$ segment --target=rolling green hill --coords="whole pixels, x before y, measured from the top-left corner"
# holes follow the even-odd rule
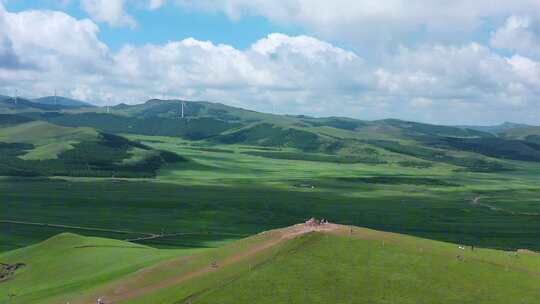
[[[528,142],[537,143],[535,144],[540,144],[540,127],[536,126],[526,126],[528,127],[514,128],[515,129],[506,130],[500,134],[502,137],[511,139],[524,140]]]
[[[209,102],[184,102],[185,118],[180,118],[181,102],[177,100],[151,100],[139,105],[119,105],[110,108],[56,109],[20,108],[0,115],[0,199],[4,202],[0,207],[0,228],[11,232],[0,234],[2,251],[35,243],[62,231],[62,225],[93,227],[92,235],[119,238],[115,233],[103,233],[98,229],[117,228],[144,234],[165,230],[198,234],[191,239],[194,248],[232,240],[229,234],[211,234],[222,230],[237,237],[302,221],[306,210],[346,223],[452,242],[460,242],[502,249],[526,248],[536,250],[540,247],[538,214],[539,146],[520,135],[504,136],[469,128],[442,126],[394,120],[364,121],[338,117],[317,118],[305,116],[276,115],[261,113]],[[167,237],[141,243],[174,248],[179,237]],[[481,198],[481,203],[473,204],[474,198]],[[27,220],[30,224],[12,223]]]
[[[160,250],[118,241],[63,234],[36,245],[0,255],[0,262],[11,265],[23,263],[23,267],[13,272],[0,286],[0,300],[16,303],[92,303],[100,296],[107,303],[403,303],[508,303],[534,304],[540,296],[540,254],[524,250],[509,252],[467,247],[356,227],[329,224],[316,227],[300,225],[261,233],[219,248],[197,252],[181,250]],[[33,289],[25,288],[30,283]]]
[[[19,124],[29,122],[34,120],[30,118],[25,116],[13,114],[0,114],[0,127],[6,127]]]
[[[186,162],[187,160],[173,153],[155,150],[122,137],[97,131],[91,128],[82,128],[58,126],[44,121],[25,121],[25,117],[10,115],[2,115],[0,122],[4,122],[4,127],[0,129],[0,175],[9,176],[78,176],[131,177],[152,177],[159,168],[165,163]]]
[[[190,250],[159,250],[144,246],[115,240],[100,238],[84,237],[74,234],[64,233],[51,238],[39,244],[0,255],[0,261],[5,264],[13,264],[20,263],[25,264],[4,281],[0,281],[0,302],[4,303],[12,295],[16,295],[10,303],[43,303],[49,299],[94,287],[134,272],[144,267],[165,259],[182,255]]]
[[[238,144],[280,148],[294,148],[300,153],[315,153],[327,155],[318,159],[345,159],[349,162],[385,163],[396,162],[403,164],[410,162],[440,162],[460,167],[464,170],[484,172],[511,170],[513,166],[504,160],[540,161],[540,148],[534,141],[534,137],[512,136],[501,136],[469,127],[441,126],[390,119],[375,121],[363,121],[339,117],[317,118],[302,116],[276,115],[261,113],[209,102],[193,102],[174,100],[150,100],[145,103],[136,105],[118,105],[107,111],[103,108],[87,109],[81,111],[47,112],[36,112],[24,114],[32,119],[45,120],[55,124],[73,127],[91,127],[110,133],[178,137],[183,139],[202,142],[208,145],[223,144]],[[258,155],[281,158],[298,159],[298,155],[267,153]],[[184,105],[184,118],[180,118],[182,101]],[[401,155],[401,160],[397,160],[396,155]]]
[[[60,111],[65,110],[76,109],[88,107],[93,107],[91,105],[67,98],[59,97],[54,102],[54,97],[46,97],[30,100],[18,97],[18,98],[9,97],[5,96],[4,98],[0,97],[0,113],[17,113],[24,112],[22,113],[41,112]]]
[[[499,134],[515,129],[519,129],[523,128],[530,127],[529,125],[516,123],[509,122],[505,122],[503,123],[498,125],[484,126],[460,126],[458,127],[469,129],[477,130],[479,131],[491,133],[495,135]]]

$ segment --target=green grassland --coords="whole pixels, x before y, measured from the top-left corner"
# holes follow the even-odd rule
[[[20,101],[16,103],[0,101],[0,263],[28,263],[6,282],[0,282],[0,300],[12,303],[95,303],[95,296],[115,290],[139,290],[146,291],[126,302],[141,303],[294,303],[312,302],[319,303],[533,303],[538,296],[540,262],[537,253],[511,254],[499,250],[540,250],[540,153],[536,127],[504,125],[501,129],[439,126],[395,120],[365,121],[336,117],[322,118],[266,114],[205,102],[186,102],[185,119],[179,119],[180,102],[153,100],[136,106],[118,105],[110,109]],[[405,234],[409,236],[355,229],[356,236],[312,233],[281,241],[248,257],[241,254],[273,239],[274,233],[258,233],[299,223],[312,216],[327,218],[336,223]],[[212,261],[224,261],[238,254],[242,257],[210,273],[177,283],[178,277],[205,270]],[[477,247],[474,252],[458,250],[456,243]]]
[[[538,211],[538,165],[512,162],[517,171],[486,173],[456,171],[456,166],[436,162],[430,168],[402,167],[396,157],[395,163],[375,164],[343,164],[332,162],[276,159],[245,154],[249,151],[267,151],[251,146],[222,145],[209,149],[185,140],[175,138],[131,135],[129,140],[138,141],[155,149],[174,152],[191,160],[189,164],[180,163],[163,166],[155,179],[88,179],[76,178],[42,179],[4,179],[0,182],[3,219],[133,231],[134,234],[159,233],[163,230],[169,234],[185,233],[180,236],[170,236],[142,243],[160,247],[212,247],[222,242],[274,228],[290,225],[313,215],[332,219],[337,222],[411,234],[434,239],[499,248],[540,248],[540,221],[538,215],[521,213]],[[2,244],[4,250],[32,244],[64,230],[58,228],[0,223],[7,233]],[[481,202],[495,204],[504,202],[504,209],[519,212],[515,214],[471,203],[478,196],[482,197]],[[86,230],[82,234],[124,238],[117,234]]]
[[[84,176],[107,177],[115,176],[134,177],[153,177],[157,169],[165,163],[187,161],[186,159],[172,153],[161,151],[157,151],[115,135],[100,132],[91,128],[58,126],[44,121],[32,121],[28,122],[4,115],[4,127],[0,129],[0,175],[15,176]]]
[[[194,250],[158,250],[150,247],[109,239],[90,237],[84,237],[74,234],[64,233],[53,237],[41,243],[21,249],[9,252],[0,256],[1,263],[25,263],[24,267],[16,272],[16,277],[0,284],[0,302],[7,301],[9,295],[17,295],[17,303],[43,303],[44,299],[56,297],[60,295],[71,294],[105,283],[163,260],[195,252]]]
[[[108,112],[102,108],[58,109],[28,101],[4,104],[10,114],[0,114],[0,175],[8,176],[0,180],[1,226],[6,233],[0,233],[2,251],[32,244],[63,231],[124,239],[124,235],[111,230],[127,231],[136,236],[159,233],[164,230],[169,235],[142,243],[163,247],[210,247],[264,230],[293,224],[313,215],[326,217],[339,222],[416,235],[441,240],[499,248],[540,248],[539,210],[540,148],[534,143],[516,136],[510,138],[472,129],[387,120],[368,122],[345,118],[319,118],[265,114],[208,102],[186,102],[186,119],[179,119],[180,102],[152,100],[138,106],[117,105]],[[83,231],[65,226],[89,228]],[[527,136],[535,133],[527,128]],[[472,203],[479,196],[480,204]]]
[[[26,263],[11,278],[0,284],[0,301],[6,301],[11,294],[10,303],[93,303],[98,296],[115,303],[414,303],[535,303],[540,295],[540,255],[529,251],[511,252],[477,248],[459,249],[457,245],[361,228],[342,226],[328,232],[297,232],[301,225],[267,232],[234,242],[220,248],[194,251],[188,250],[153,249],[149,247],[107,239],[83,237],[72,234],[62,234],[36,245],[0,255],[0,261],[10,263]],[[33,289],[24,288],[32,283]]]

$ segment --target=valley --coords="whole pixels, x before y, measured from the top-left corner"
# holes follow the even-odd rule
[[[6,265],[27,264],[14,272],[0,287],[11,303],[89,303],[99,295],[121,303],[214,303],[218,298],[225,303],[265,303],[264,283],[270,282],[281,300],[318,302],[345,294],[353,298],[360,294],[343,292],[352,288],[347,282],[369,279],[376,283],[358,290],[368,300],[382,302],[404,297],[400,292],[421,286],[428,281],[445,286],[461,277],[463,286],[496,277],[489,289],[512,280],[528,281],[517,289],[525,303],[532,303],[538,278],[536,252],[540,251],[540,151],[531,127],[506,128],[499,134],[471,128],[430,125],[396,120],[362,121],[345,118],[319,118],[265,114],[211,103],[186,102],[186,118],[178,118],[179,101],[153,100],[136,106],[120,105],[112,108],[35,105],[30,101],[6,105],[0,117],[0,215],[0,261]],[[274,239],[276,231],[296,231],[296,225],[311,217],[330,219],[336,231],[307,231],[290,237]],[[470,288],[468,297],[478,303],[504,303],[512,293],[506,291],[494,294]],[[422,290],[428,304],[433,299],[457,300],[461,285],[452,285],[455,289]],[[330,293],[320,293],[329,272],[342,282]],[[308,283],[283,270],[283,266],[316,278]],[[394,273],[403,288],[387,291],[386,286],[394,281],[381,273]],[[40,269],[62,273],[58,280],[46,281]],[[300,293],[286,294],[284,284],[294,286]],[[478,248],[462,257],[461,247]],[[427,268],[436,267],[441,274],[429,276]],[[34,281],[35,292],[30,293],[23,287]],[[509,259],[517,252],[533,253]],[[411,297],[409,303],[423,303],[419,298]],[[315,262],[332,260],[327,266]],[[213,260],[224,268],[213,268]],[[450,269],[457,274],[444,276]]]
[[[3,228],[1,251],[9,250],[33,244],[64,230],[60,225],[90,227],[96,230],[65,229],[72,232],[123,239],[142,239],[141,243],[171,248],[216,246],[244,236],[296,223],[310,216],[326,217],[338,222],[453,242],[505,249],[527,248],[536,250],[540,248],[539,192],[540,162],[535,161],[539,153],[535,143],[512,138],[503,146],[493,140],[506,141],[505,137],[481,131],[392,120],[368,122],[344,118],[316,118],[271,115],[210,103],[186,102],[186,119],[178,118],[179,102],[152,100],[139,106],[118,105],[109,114],[102,108],[85,108],[45,109],[31,102],[5,105],[0,136],[4,151],[4,177],[0,179]],[[482,202],[501,209],[470,204],[470,200],[482,195]],[[32,223],[44,223],[48,226],[25,225],[13,223],[22,220]],[[463,148],[465,141],[456,146],[456,140],[476,141]],[[167,234],[167,236],[145,240],[144,236]],[[130,231],[127,235],[106,230]],[[503,147],[497,151],[488,145]]]

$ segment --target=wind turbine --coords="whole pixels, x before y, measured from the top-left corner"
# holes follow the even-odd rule
[[[185,104],[184,101],[181,101],[181,117],[183,120],[184,116],[184,108]]]
[[[18,94],[18,89],[15,89],[15,93],[13,99],[15,105],[17,104]]]
[[[55,88],[54,93],[54,104],[57,105],[57,91]]]

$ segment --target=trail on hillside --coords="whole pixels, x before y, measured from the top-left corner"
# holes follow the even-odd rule
[[[471,205],[480,206],[488,208],[493,211],[496,211],[506,213],[512,215],[533,216],[540,216],[540,213],[534,212],[519,212],[506,209],[492,205],[486,203],[482,203],[479,201],[483,198],[479,196],[471,200]]]
[[[148,236],[154,236],[158,234],[138,232],[123,230],[119,230],[103,228],[91,227],[77,226],[60,224],[56,224],[37,222],[33,222],[13,220],[0,220],[0,223],[14,224],[21,225],[26,225],[39,226],[48,227],[59,228],[79,230],[106,232],[122,234],[136,234]]]
[[[266,250],[295,238],[311,232],[320,232],[367,240],[382,241],[383,245],[404,246],[410,250],[416,250],[420,253],[427,253],[431,251],[427,248],[417,247],[411,247],[398,239],[399,235],[394,233],[329,223],[329,224],[313,226],[302,224],[280,229],[260,233],[259,236],[267,236],[268,238],[241,251],[232,254],[220,260],[216,260],[216,265],[207,265],[197,269],[166,278],[161,281],[145,284],[147,278],[154,274],[164,270],[177,269],[181,272],[183,266],[197,256],[180,257],[142,270],[129,277],[120,280],[110,285],[92,296],[70,303],[93,303],[98,296],[103,298],[108,303],[115,303],[134,299],[151,294],[156,291],[172,287],[216,271],[224,267],[239,263]],[[475,256],[474,252],[464,252],[456,247],[456,252],[431,252],[430,254],[446,256],[450,260],[455,260],[457,255],[463,258],[464,262],[471,261],[509,270],[517,271],[540,277],[540,272],[536,272],[510,264],[500,263]],[[192,299],[193,294],[186,299]]]
[[[106,232],[119,234],[136,235],[141,235],[140,237],[130,238],[124,239],[124,241],[131,242],[145,241],[158,239],[168,237],[184,236],[205,235],[214,235],[238,237],[245,237],[248,235],[242,234],[231,233],[221,232],[189,232],[167,233],[161,233],[139,232],[124,230],[120,230],[104,228],[92,227],[77,226],[60,224],[56,224],[37,222],[33,222],[13,220],[0,220],[0,224],[8,224],[25,225],[58,228],[77,230],[91,231],[102,232]]]
[[[328,224],[316,226],[311,226],[301,224],[290,227],[261,233],[263,235],[272,235],[269,239],[250,247],[248,250],[236,253],[218,261],[219,269],[210,265],[201,269],[171,277],[162,281],[142,287],[133,288],[132,285],[144,280],[144,271],[139,273],[125,281],[118,282],[99,295],[107,301],[114,303],[119,301],[123,301],[139,297],[161,289],[167,288],[218,270],[223,267],[239,262],[249,257],[289,240],[307,233],[316,231],[323,232],[330,232],[345,227],[337,224]],[[191,257],[186,257],[172,262],[179,263],[188,261]],[[93,303],[93,300],[89,299],[80,303]],[[167,262],[161,266],[167,267]]]

